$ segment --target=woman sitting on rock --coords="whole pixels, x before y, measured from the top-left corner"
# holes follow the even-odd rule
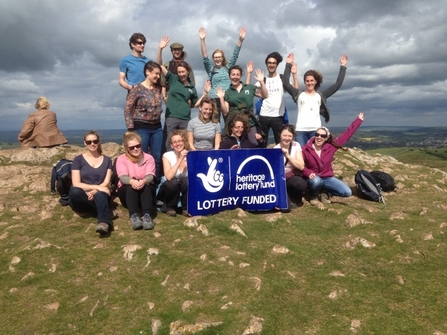
[[[280,132],[280,142],[274,147],[281,149],[284,155],[284,164],[288,197],[288,212],[291,209],[302,205],[302,195],[307,187],[307,182],[302,178],[303,174],[302,171],[304,167],[304,163],[301,146],[298,142],[294,141],[295,131],[295,127],[292,125],[283,125],[283,126]]]
[[[160,210],[170,216],[175,217],[178,202],[181,194],[182,215],[189,216],[187,209],[188,177],[187,174],[187,162],[186,157],[188,153],[189,147],[186,131],[177,129],[172,132],[169,139],[169,143],[173,150],[164,153],[162,158],[165,181],[161,186],[158,195],[158,199],[164,203]]]
[[[303,174],[307,179],[310,197],[310,204],[314,206],[320,203],[330,203],[330,197],[334,195],[342,197],[349,197],[352,193],[351,189],[342,181],[334,177],[332,163],[336,151],[342,147],[350,138],[360,126],[364,119],[364,114],[359,112],[358,116],[346,130],[338,137],[334,139],[328,128],[324,127],[319,127],[315,133],[315,137],[311,138],[307,144],[303,148],[303,155],[305,166],[303,170]]]
[[[101,144],[99,135],[96,131],[90,130],[84,136],[84,143],[87,148],[87,152],[78,156],[73,160],[72,169],[72,186],[69,193],[69,205],[74,211],[82,213],[90,213],[96,216],[98,221],[95,231],[102,235],[108,234],[113,228],[109,209],[110,197],[110,191],[108,187],[112,174],[112,162],[110,158],[102,154]]]
[[[123,206],[128,209],[131,222],[132,229],[136,230],[142,228],[146,230],[154,229],[154,227],[150,213],[153,207],[156,188],[153,181],[155,174],[155,165],[154,158],[150,155],[142,151],[142,141],[140,135],[134,132],[126,132],[124,135],[124,147],[125,153],[118,157],[116,163],[116,170],[119,178],[118,187],[118,196]],[[142,216],[139,212],[141,207]]]
[[[30,114],[24,123],[18,137],[20,143],[22,148],[37,147],[51,147],[67,143],[67,140],[57,126],[57,121],[56,114],[49,110],[50,104],[46,98],[42,96],[37,99],[34,107],[36,108],[37,112]]]

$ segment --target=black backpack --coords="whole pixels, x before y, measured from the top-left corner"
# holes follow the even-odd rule
[[[371,175],[375,178],[376,182],[379,183],[381,188],[383,192],[391,192],[395,190],[397,188],[393,177],[387,173],[382,171],[370,171]]]
[[[384,199],[380,185],[375,179],[372,174],[364,170],[358,170],[355,176],[355,182],[363,198],[385,204],[385,199]]]
[[[73,162],[71,160],[63,159],[54,164],[52,171],[51,181],[50,188],[52,194],[56,194],[56,189],[60,196],[59,203],[63,206],[67,206],[69,198],[69,192],[72,185],[71,175],[71,171]]]

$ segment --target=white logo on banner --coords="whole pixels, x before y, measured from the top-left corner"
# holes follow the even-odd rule
[[[223,180],[224,176],[220,171],[216,170],[217,160],[217,159],[212,160],[209,156],[207,160],[208,162],[209,168],[207,174],[199,173],[197,175],[201,180],[205,189],[209,192],[213,193],[217,192],[221,190],[224,184]]]

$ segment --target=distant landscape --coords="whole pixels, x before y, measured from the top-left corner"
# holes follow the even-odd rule
[[[370,150],[384,148],[405,147],[428,148],[426,147],[441,148],[447,147],[447,127],[398,127],[390,126],[386,127],[380,126],[366,126],[359,129],[347,144],[349,147],[357,147],[363,150]],[[0,131],[0,149],[19,147],[17,137],[19,130],[15,131]],[[123,134],[126,129],[111,129],[99,131],[103,142],[110,142],[121,143]],[[86,130],[62,130],[67,139],[69,144],[82,145],[83,141],[83,136]],[[336,135],[341,133],[346,129],[343,127],[331,127],[331,131]]]

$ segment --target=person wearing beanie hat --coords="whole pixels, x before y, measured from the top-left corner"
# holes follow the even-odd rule
[[[119,85],[130,92],[133,86],[138,84],[146,79],[144,69],[145,64],[151,60],[143,55],[146,39],[144,35],[140,33],[133,33],[129,40],[129,46],[133,53],[122,58],[119,65]]]
[[[269,131],[272,129],[274,137],[274,143],[280,143],[280,133],[284,123],[284,116],[286,111],[283,97],[285,89],[282,82],[282,76],[276,72],[278,65],[282,62],[283,58],[279,53],[275,51],[267,55],[265,62],[268,72],[268,76],[265,77],[265,82],[268,92],[268,98],[259,102],[261,105],[258,118],[261,129],[264,136],[264,143],[266,147],[268,144]],[[298,88],[298,80],[295,66],[292,70],[293,76],[293,87]],[[251,73],[253,70],[252,62],[248,64],[247,71],[247,83],[250,82]],[[261,95],[259,82],[256,83],[257,89],[256,96],[260,97]]]

